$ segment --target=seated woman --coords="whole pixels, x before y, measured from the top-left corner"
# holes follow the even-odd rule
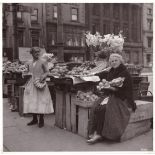
[[[136,105],[134,101],[133,102],[132,84],[132,80],[130,75],[126,68],[123,64],[123,60],[122,56],[116,53],[114,53],[110,55],[109,60],[109,64],[111,68],[108,73],[106,79],[108,81],[112,81],[112,80],[120,77],[124,79],[123,85],[120,87],[111,86],[106,88],[102,89],[106,97],[102,98],[99,99],[96,103],[91,109],[90,120],[89,118],[88,126],[89,140],[86,141],[91,144],[92,144],[104,138],[112,140],[119,140],[121,137],[129,121],[130,116],[130,112],[131,110],[135,111],[136,107]]]

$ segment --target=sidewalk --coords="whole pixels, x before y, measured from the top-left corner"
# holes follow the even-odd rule
[[[18,113],[16,112],[10,112],[9,108],[9,104],[5,98],[3,101],[3,142],[4,148],[3,152],[9,152],[7,151],[16,152],[26,152],[33,151],[37,152],[42,151],[152,151],[153,149],[153,130],[150,131],[142,135],[121,143],[109,142],[103,141],[102,143],[98,143],[93,145],[89,145],[86,143],[86,139],[76,134],[60,129],[54,125],[55,119],[54,120],[54,115],[49,115],[45,116],[45,125],[43,128],[39,128],[35,125],[30,127],[25,125],[31,120],[31,117],[20,117]]]

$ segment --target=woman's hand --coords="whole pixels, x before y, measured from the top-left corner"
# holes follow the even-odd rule
[[[45,80],[47,76],[48,75],[44,74],[42,76],[41,74],[40,80],[41,82]]]
[[[105,87],[102,89],[112,90],[113,91],[117,91],[117,88],[111,86],[106,88]]]

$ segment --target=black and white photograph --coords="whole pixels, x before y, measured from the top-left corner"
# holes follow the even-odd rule
[[[32,1],[21,3],[11,2],[1,2],[2,14],[2,77],[2,153],[11,152],[82,152],[113,152],[117,151],[121,152],[125,151],[147,152],[151,153],[154,151],[153,144],[153,36],[153,24],[154,4],[150,2],[107,2],[102,1],[98,2],[85,2],[61,3],[56,1],[36,3]]]

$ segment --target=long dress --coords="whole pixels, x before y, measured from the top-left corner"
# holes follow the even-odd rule
[[[46,72],[46,66],[44,62],[45,61],[39,60],[34,64],[32,61],[29,65],[29,72],[32,73],[32,77],[31,78],[26,85],[24,93],[24,113],[34,113],[45,114],[49,114],[54,112],[53,105],[53,104],[49,90],[49,89],[46,83],[46,85],[43,89],[39,89],[34,85],[34,81],[36,78],[40,78],[40,76]]]

